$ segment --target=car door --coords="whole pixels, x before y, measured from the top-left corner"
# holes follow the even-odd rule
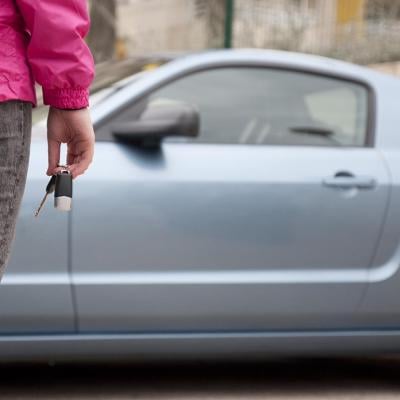
[[[80,330],[105,332],[238,331],[328,329],[355,328],[357,324],[357,306],[366,287],[367,275],[383,222],[389,187],[389,178],[380,157],[372,146],[371,92],[364,84],[334,77],[276,68],[233,66],[194,71],[159,85],[130,106],[117,113],[96,131],[98,139],[96,160],[88,174],[77,184],[72,226],[72,268]],[[112,141],[112,123],[134,121],[150,103],[171,100],[189,103],[199,109],[201,132],[196,139],[177,138],[164,141],[160,150],[151,152]]]
[[[28,177],[17,225],[16,238],[8,265],[0,286],[0,334],[17,334],[60,333],[73,332],[75,328],[75,318],[71,292],[70,277],[68,269],[69,262],[68,251],[69,246],[68,223],[68,215],[54,210],[49,199],[38,218],[34,218],[34,212],[43,196],[48,180],[45,174],[47,166],[46,144],[45,139],[34,134],[32,142]]]

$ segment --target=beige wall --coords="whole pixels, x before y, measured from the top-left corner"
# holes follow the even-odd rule
[[[155,52],[166,50],[192,50],[201,49],[206,47],[207,38],[205,26],[205,19],[198,15],[198,11],[195,0],[120,0],[117,9],[118,31],[117,35],[125,43],[128,54],[131,55],[138,53]]]
[[[400,77],[400,62],[389,62],[387,63],[382,63],[369,65],[371,68],[383,73]]]
[[[335,32],[336,0],[300,0],[296,2],[289,0],[235,0],[236,8],[236,15],[234,36],[236,47],[259,47],[263,48],[276,47],[288,50],[296,49],[298,51],[316,51],[331,47]]]
[[[276,48],[285,50],[309,52],[365,64],[387,60],[395,60],[400,58],[400,52],[397,39],[400,31],[400,19],[390,16],[362,21],[358,18],[352,18],[355,5],[363,5],[365,0],[235,0],[235,13],[233,39],[233,46],[238,48],[245,47]],[[117,52],[118,58],[143,54],[173,51],[194,51],[203,49],[221,47],[223,42],[224,0],[117,0],[117,13],[118,41]]]
[[[117,15],[118,36],[126,46],[126,50],[129,55],[146,52],[157,52],[165,50],[196,50],[206,48],[222,41],[223,39],[211,40],[212,30],[209,23],[219,23],[223,24],[223,20],[210,22],[210,2],[215,0],[118,0]],[[336,0],[300,0],[297,4],[290,0],[235,0],[236,8],[235,30],[234,34],[236,47],[275,47],[276,42],[281,43],[282,48],[293,48],[306,51],[315,49],[323,43],[327,47],[331,46],[336,6]]]

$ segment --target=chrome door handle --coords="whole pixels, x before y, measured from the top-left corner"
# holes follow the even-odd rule
[[[370,177],[341,176],[332,177],[323,179],[323,185],[329,187],[341,189],[359,188],[360,189],[373,189],[376,185],[376,181],[374,178]]]

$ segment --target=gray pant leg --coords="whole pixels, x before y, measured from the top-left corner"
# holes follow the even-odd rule
[[[5,267],[9,257],[11,246],[15,233],[15,226],[21,201],[25,186],[29,157],[31,133],[31,110],[32,106],[29,102],[15,101],[0,102],[0,280],[4,272]]]

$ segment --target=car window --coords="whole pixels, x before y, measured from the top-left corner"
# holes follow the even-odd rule
[[[294,71],[253,67],[230,67],[213,69],[197,72],[180,78],[167,84],[153,92],[122,117],[138,118],[145,108],[154,103],[169,101],[177,101],[190,104],[198,109],[200,116],[200,136],[194,139],[182,139],[188,141],[202,143],[229,144],[350,146],[361,146],[366,143],[368,90],[362,85],[344,80]],[[177,137],[167,140],[182,140]]]
[[[319,123],[335,127],[336,139],[345,145],[361,145],[365,142],[366,120],[366,97],[364,91],[358,91],[348,87],[337,88],[319,91],[315,93],[311,93],[305,96],[305,101],[309,112],[313,120]],[[362,106],[361,110],[357,109]]]

